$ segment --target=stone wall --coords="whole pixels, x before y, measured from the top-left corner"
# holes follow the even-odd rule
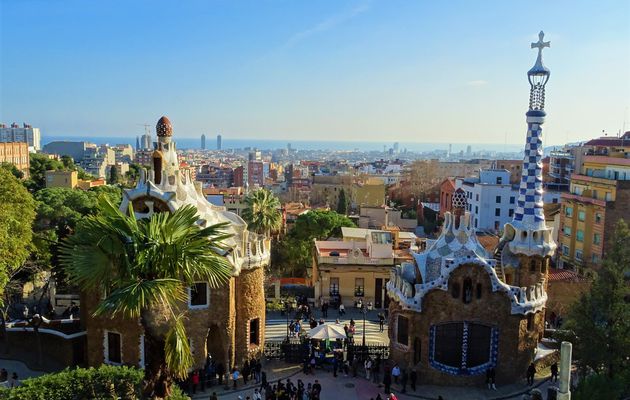
[[[264,283],[264,268],[257,268],[250,270],[242,270],[240,274],[236,279],[235,295],[236,299],[236,316],[235,339],[236,350],[235,359],[237,365],[241,366],[246,359],[257,358],[261,356],[263,350],[265,338],[264,332],[265,326],[265,306]],[[258,344],[250,344],[250,321],[257,318],[259,319],[259,327]]]
[[[390,302],[389,326],[391,358],[403,367],[410,367],[414,365],[414,355],[419,351],[420,359],[416,366],[422,384],[454,385],[479,385],[485,383],[485,374],[470,376],[457,376],[444,373],[430,366],[429,361],[429,334],[431,325],[447,322],[469,321],[498,327],[498,354],[496,370],[497,383],[513,382],[524,377],[528,365],[533,359],[538,338],[542,335],[544,324],[543,313],[539,312],[532,318],[531,331],[527,329],[527,317],[522,315],[511,315],[511,302],[504,292],[492,292],[490,279],[482,268],[473,264],[461,266],[452,273],[449,282],[449,291],[434,290],[424,295],[421,313],[401,309],[400,305],[394,301]],[[398,344],[396,339],[398,314],[409,318],[409,338],[407,346]],[[465,278],[471,278],[474,288],[472,301],[466,305],[462,300],[462,283]],[[454,299],[452,295],[452,283],[460,283],[460,295]],[[481,298],[477,300],[476,291],[476,283],[481,283]],[[419,344],[420,349],[415,348]]]

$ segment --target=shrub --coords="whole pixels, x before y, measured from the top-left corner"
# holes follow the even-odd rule
[[[0,390],[0,399],[13,400],[72,400],[95,399],[103,400],[108,399],[127,399],[132,400],[141,398],[141,385],[144,375],[144,371],[134,368],[103,365],[97,368],[82,369],[84,368],[67,369],[58,373],[48,374],[35,378],[25,379],[18,388]],[[179,400],[188,399],[178,388],[174,387],[172,400]]]

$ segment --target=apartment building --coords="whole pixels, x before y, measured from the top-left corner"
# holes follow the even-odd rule
[[[630,155],[626,149],[607,148],[588,151],[584,156],[581,174],[572,174],[569,193],[563,193],[561,197],[562,210],[560,225],[559,267],[567,269],[574,269],[581,273],[587,273],[589,268],[599,268],[606,253],[608,239],[619,219],[630,221],[630,165]]]
[[[24,174],[24,177],[28,177],[30,164],[29,147],[27,142],[0,142],[0,163],[8,163],[12,164],[20,171]]]

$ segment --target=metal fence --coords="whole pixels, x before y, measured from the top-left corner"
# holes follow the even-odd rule
[[[264,354],[265,358],[270,359],[283,360],[290,363],[300,363],[309,357],[309,353],[310,349],[308,341],[301,342],[296,340],[291,342],[269,341],[265,342],[264,349]],[[368,356],[374,359],[378,356],[383,360],[389,359],[389,346],[382,344],[368,344],[364,346],[360,344],[347,344],[345,347],[348,359],[352,359],[355,357],[362,361],[366,359]]]

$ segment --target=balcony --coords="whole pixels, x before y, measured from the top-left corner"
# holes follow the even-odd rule
[[[394,258],[374,258],[363,256],[318,256],[317,258],[318,264],[326,264],[349,265],[394,265]]]

